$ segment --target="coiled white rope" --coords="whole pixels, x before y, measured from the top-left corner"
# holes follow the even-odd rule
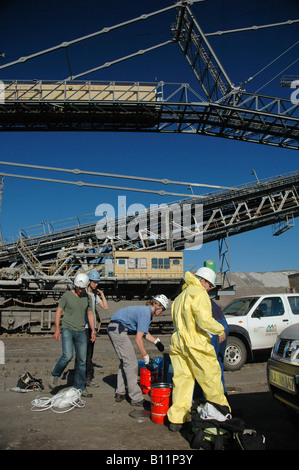
[[[65,413],[70,411],[75,408],[83,408],[86,403],[81,398],[82,391],[79,389],[71,388],[66,391],[60,392],[51,398],[47,397],[38,397],[31,402],[32,407],[31,410],[34,411],[42,411],[51,410],[56,413]]]

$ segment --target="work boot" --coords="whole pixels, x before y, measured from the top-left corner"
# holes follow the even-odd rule
[[[144,400],[140,400],[142,401],[135,402],[131,402],[131,406],[138,407],[144,407]]]
[[[52,390],[58,386],[59,382],[59,378],[58,376],[54,376],[51,374],[49,379],[48,386],[50,390]]]
[[[169,430],[173,432],[177,432],[181,430],[182,426],[182,424],[176,423],[170,423],[169,426]]]
[[[99,387],[99,384],[93,381],[93,379],[87,379],[86,386],[95,388]]]
[[[115,402],[121,402],[126,399],[126,395],[122,394],[115,394]]]

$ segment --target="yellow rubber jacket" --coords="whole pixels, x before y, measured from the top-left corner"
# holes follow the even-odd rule
[[[210,334],[217,335],[221,335],[224,331],[224,327],[212,317],[210,297],[201,284],[199,279],[188,271],[185,276],[185,284],[180,295],[176,297],[172,305],[172,318],[174,326],[174,334],[172,335],[170,347],[172,351],[177,351],[186,356],[197,352],[207,352],[207,349],[214,350],[210,343]]]

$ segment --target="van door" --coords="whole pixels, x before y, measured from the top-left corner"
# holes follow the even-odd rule
[[[289,317],[288,310],[280,296],[270,296],[268,297],[264,297],[258,304],[255,309],[250,315],[251,317],[248,322],[249,332],[252,344],[252,349],[257,349],[272,348],[276,340],[277,335],[286,327],[291,324]]]

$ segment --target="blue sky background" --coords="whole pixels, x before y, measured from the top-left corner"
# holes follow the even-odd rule
[[[108,133],[20,133],[0,133],[0,159],[6,161],[84,170],[229,186],[234,186],[256,181],[250,170],[255,170],[260,180],[298,170],[298,153],[294,151],[210,137],[178,134]],[[96,1],[92,0],[29,0],[25,2],[2,0],[0,6],[1,23],[0,36],[0,51],[5,53],[5,58],[0,60],[0,65],[82,36],[173,4],[171,0]],[[6,178],[4,188],[0,219],[3,239],[17,235],[20,228],[84,214],[93,214],[99,204],[106,203],[117,207],[118,196],[126,195],[127,207],[134,203],[140,203],[147,207],[153,203],[159,204],[175,201],[179,198],[131,192],[78,187],[52,183]],[[208,37],[227,74],[235,85],[248,79],[298,41],[299,23],[291,25],[226,35]],[[175,9],[171,11],[80,43],[70,47],[68,51],[73,75],[170,39],[170,27],[175,18]],[[208,0],[194,4],[191,8],[205,33],[279,22],[299,18],[298,0],[247,0]],[[259,271],[299,269],[298,245],[299,233],[297,220],[295,227],[278,237],[273,237],[271,226],[253,231],[230,238],[231,271]],[[187,83],[201,94],[201,89],[177,44],[172,44],[161,49],[85,76],[82,80],[127,81],[153,82],[162,80],[166,82]],[[27,79],[60,80],[70,76],[65,50],[61,50],[0,71],[0,79]],[[280,86],[282,71],[298,58],[299,44],[245,86],[247,90],[264,94],[289,98],[292,90]],[[187,193],[186,188],[99,178],[84,175],[76,176],[48,171],[21,169],[0,165],[3,172],[79,181],[128,186]],[[215,259],[218,268],[218,243],[209,243],[198,250],[185,253],[185,266],[201,266],[205,259]],[[283,73],[299,76],[299,61]],[[195,189],[195,194],[210,192],[209,188],[201,191]]]

